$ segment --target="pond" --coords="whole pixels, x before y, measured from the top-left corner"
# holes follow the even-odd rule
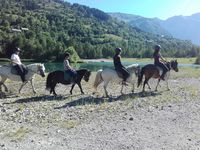
[[[89,62],[87,63],[72,63],[71,65],[75,68],[77,69],[82,68],[86,68],[92,71],[96,71],[100,69],[109,68],[107,67],[111,68],[115,67],[113,66],[113,62]],[[46,62],[48,63],[43,63],[45,64],[46,72],[49,72],[57,70],[63,70],[63,64],[60,62]],[[179,67],[200,67],[200,65],[192,64],[179,64]],[[125,66],[133,64],[137,64],[134,62],[122,62]],[[148,63],[136,63],[139,64],[141,66],[143,66],[147,64]],[[0,62],[0,65],[5,64],[9,64],[5,62]],[[24,64],[29,64],[33,62],[27,62]]]

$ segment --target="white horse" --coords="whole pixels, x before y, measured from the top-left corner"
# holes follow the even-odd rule
[[[25,76],[26,82],[23,82],[19,90],[19,94],[21,91],[21,90],[26,83],[28,83],[28,81],[30,81],[34,95],[36,93],[33,82],[33,78],[35,74],[42,75],[40,76],[45,77],[45,69],[44,64],[39,63],[35,63],[33,64],[27,65],[27,68],[28,72]],[[10,80],[22,82],[21,79],[22,78],[18,75],[12,74],[11,71],[11,66],[10,66],[2,65],[4,66],[0,66],[0,75],[1,79],[0,84],[0,89],[1,91],[1,86],[3,85],[5,89],[5,91],[9,91],[8,90],[7,86],[3,83],[8,79],[10,79]]]
[[[115,82],[119,84],[122,84],[121,93],[122,95],[123,93],[123,85],[122,83],[123,79],[119,77],[117,73],[114,69],[106,68],[107,69],[97,71],[97,72],[94,84],[93,86],[95,90],[95,92],[97,91],[97,87],[98,87],[100,83],[104,82],[104,89],[106,96],[107,97],[108,97],[108,93],[106,89],[108,85],[108,84],[110,81]],[[131,83],[132,87],[132,92],[134,92],[134,88],[135,81],[132,77],[132,76],[134,72],[137,77],[139,72],[140,72],[140,68],[138,64],[134,64],[127,67],[128,72],[129,70],[130,75],[128,79],[127,80],[126,79],[127,83]]]

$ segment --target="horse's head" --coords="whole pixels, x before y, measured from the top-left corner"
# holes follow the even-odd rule
[[[40,76],[45,77],[45,69],[44,64],[38,64],[38,71],[37,71],[39,75],[42,75]]]
[[[90,81],[89,80],[90,74],[91,76],[91,71],[90,71],[86,69],[85,73],[83,77],[86,82]]]
[[[141,68],[138,64],[133,64],[129,66],[128,65],[127,69],[131,75],[132,74],[135,73],[136,76],[138,76],[140,72]]]
[[[39,63],[35,63],[33,64],[27,65],[28,70],[29,70],[42,76],[43,77],[45,77],[45,69],[44,64]]]
[[[170,65],[173,70],[177,72],[179,71],[178,68],[178,64],[177,60],[172,60],[171,62],[170,60]]]

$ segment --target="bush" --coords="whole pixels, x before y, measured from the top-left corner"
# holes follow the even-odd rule
[[[73,46],[69,47],[65,50],[65,54],[66,52],[70,53],[70,61],[72,62],[76,62],[80,60],[80,59],[78,55]]]
[[[195,63],[196,64],[200,64],[200,55],[199,55],[196,60]]]

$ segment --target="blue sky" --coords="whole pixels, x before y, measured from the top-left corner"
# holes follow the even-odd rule
[[[82,4],[88,6],[92,8],[97,8],[103,11],[108,12],[118,12],[132,14],[139,15],[145,17],[152,18],[157,17],[161,19],[166,19],[172,16],[179,15],[189,16],[190,15],[195,13],[200,12],[200,0],[64,0],[71,3],[77,3]]]

